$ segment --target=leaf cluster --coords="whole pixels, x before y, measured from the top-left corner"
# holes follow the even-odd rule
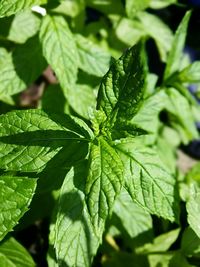
[[[196,98],[191,95],[187,88],[193,84],[200,86],[200,61],[191,62],[184,52],[191,11],[186,12],[175,32],[157,15],[156,11],[178,3],[174,0],[126,0],[124,4],[119,0],[77,0],[73,1],[21,0],[8,1],[2,0],[0,6],[0,33],[0,106],[2,110],[0,117],[0,242],[0,266],[37,266],[30,254],[17,240],[17,233],[31,224],[41,223],[46,216],[50,221],[49,229],[47,260],[49,267],[68,266],[125,266],[192,266],[198,266],[200,259],[200,239],[199,218],[200,202],[199,163],[185,175],[177,166],[178,151],[181,144],[187,145],[191,140],[200,138],[195,124],[200,114],[200,109]],[[163,74],[151,72],[151,65],[147,48],[149,39],[155,42],[160,61],[164,66]],[[24,91],[29,87],[39,91],[42,96],[37,97],[34,105],[24,110],[22,103]]]

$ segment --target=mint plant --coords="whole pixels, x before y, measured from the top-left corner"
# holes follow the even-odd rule
[[[176,0],[110,1],[85,0],[73,1],[22,1],[16,0],[11,3],[7,1],[0,1],[0,24],[5,26],[0,29],[0,95],[1,105],[0,126],[0,184],[0,265],[5,266],[129,266],[198,266],[200,261],[199,254],[200,249],[199,210],[200,201],[199,163],[185,173],[177,166],[177,159],[181,145],[186,145],[192,140],[200,138],[196,126],[200,112],[198,103],[187,88],[192,84],[199,86],[200,80],[200,64],[198,60],[191,62],[184,52],[189,23],[192,11],[187,10],[174,34],[171,29],[156,13],[158,9],[164,9],[173,4],[183,7]],[[33,248],[40,242],[47,247],[38,257],[21,239],[21,233],[31,225],[41,228],[47,217],[46,235],[38,233]],[[166,64],[163,73],[152,73],[148,50],[149,38],[154,41],[158,56],[158,64]],[[41,93],[34,105],[24,109],[20,103],[27,86]],[[47,74],[48,70],[54,78],[52,82]]]

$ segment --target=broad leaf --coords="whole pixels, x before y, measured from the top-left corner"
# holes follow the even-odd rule
[[[64,113],[69,114],[69,105],[59,84],[52,84],[48,86],[44,92],[44,93],[41,100],[41,108],[45,111],[49,111],[53,113]]]
[[[103,76],[107,71],[109,69],[110,55],[109,53],[104,51],[96,45],[93,42],[79,34],[75,34],[75,39],[78,51],[79,59],[79,68],[80,68],[84,71],[96,76]]]
[[[160,122],[159,121],[159,113],[164,109],[166,102],[168,98],[163,90],[155,94],[153,94],[149,97],[144,100],[140,107],[139,111],[134,117],[131,122],[139,127],[147,131],[156,135],[159,127]]]
[[[72,149],[80,143],[81,139],[87,147],[87,141],[92,138],[92,134],[86,124],[80,120],[66,116],[68,115],[62,116],[48,115],[44,112],[40,110],[27,110],[23,111],[14,111],[0,116],[0,122],[2,129],[0,135],[0,167],[7,170],[36,171],[46,166],[47,162],[51,160],[63,148],[69,147],[66,156],[68,155],[70,161],[71,153],[69,153]]]
[[[85,0],[72,0],[74,1],[68,0],[59,0],[59,2],[61,2],[59,6],[57,6],[54,10],[53,8],[53,12],[56,12],[61,13],[65,15],[69,16],[73,18],[77,17],[83,11],[85,7]]]
[[[139,11],[143,10],[147,8],[151,1],[152,0],[142,0],[144,1],[138,0],[126,0],[126,12],[129,18],[134,18],[134,17],[138,11]]]
[[[195,125],[195,122],[191,107],[186,98],[182,95],[176,90],[172,88],[168,89],[166,89],[166,94],[168,95],[168,99],[166,103],[166,108],[169,113],[172,114],[172,117],[169,117],[169,122],[179,133],[183,142],[186,143],[191,140],[198,137],[199,136]]]
[[[36,179],[31,179],[23,177],[0,176],[0,215],[1,213],[0,222],[0,240],[2,240],[7,233],[13,229],[13,228],[28,209],[28,207],[32,199],[36,186]]]
[[[72,34],[67,23],[63,17],[59,16],[51,15],[53,16],[47,15],[43,19],[40,31],[40,38],[42,45],[43,49],[43,53],[48,62],[53,69],[57,77],[66,96],[70,93],[73,93],[73,90],[71,88],[75,83],[77,78],[78,66],[78,57],[76,45]]]
[[[142,100],[144,92],[145,86],[146,68],[144,56],[144,52],[142,48],[142,43],[139,44],[127,50],[119,60],[115,61],[108,72],[104,77],[101,84],[99,91],[97,103],[97,109],[103,110],[108,118],[109,127],[112,126],[117,121],[127,124],[127,121],[131,120],[132,118],[137,112]]]
[[[96,252],[100,242],[99,238],[95,235],[92,222],[86,206],[85,199],[84,188],[85,190],[85,180],[87,176],[87,162],[84,162],[79,165],[71,169],[67,175],[61,188],[60,195],[58,203],[56,217],[57,219],[55,224],[52,228],[51,237],[55,247],[56,251],[56,255],[59,266],[75,266],[79,267],[83,266],[87,267],[91,266],[92,259]]]
[[[87,156],[88,152],[88,143],[86,142],[81,142],[77,141],[69,140],[66,146],[65,146],[49,161],[48,162],[43,170],[38,175],[39,178],[38,183],[38,191],[41,193],[59,189],[60,188],[65,177],[70,168],[76,164],[76,163],[81,161]]]
[[[190,227],[186,228],[183,234],[181,242],[181,250],[184,255],[187,256],[191,257],[193,255],[200,255],[200,239]]]
[[[116,148],[120,154],[120,156],[123,162],[124,166],[125,186],[132,197],[134,201],[143,207],[148,211],[153,214],[155,214],[171,221],[178,221],[178,196],[176,190],[176,182],[175,178],[169,172],[169,171],[160,159],[156,150],[145,146],[140,140],[139,138],[131,139],[126,138],[120,141],[116,141]]]
[[[169,6],[169,5],[177,3],[177,0],[151,0],[149,7],[150,5],[150,7],[155,9],[159,9]]]
[[[39,17],[29,10],[27,10],[23,12],[20,12],[13,17],[14,16],[12,16],[8,18],[1,18],[0,21],[1,28],[0,29],[0,35],[16,43],[23,43],[27,41],[27,39],[35,35],[39,29],[40,24],[40,20]],[[23,26],[26,25],[26,27]]]
[[[200,190],[199,185],[198,187],[196,183],[192,183],[190,187],[190,191],[189,198],[186,203],[186,207],[188,215],[187,218],[189,224],[191,228],[192,228],[199,238],[200,238],[200,227],[199,223],[200,219]]]
[[[127,238],[127,233],[129,238],[135,238],[140,235],[140,236],[144,233],[145,236],[149,236],[146,232],[151,232],[152,226],[152,219],[149,213],[135,203],[130,196],[126,190],[124,189],[116,200],[114,205],[113,212],[113,219],[115,224],[113,225],[115,226],[119,229],[122,234],[126,233],[125,237]],[[149,233],[150,237],[152,235]]]
[[[136,248],[136,253],[143,255],[147,255],[150,267],[168,267],[170,261],[174,255],[174,252],[168,250],[177,239],[180,232],[180,228],[173,230],[158,236],[154,239],[152,243],[148,243],[141,247]]]
[[[128,45],[131,46],[135,45],[145,34],[146,32],[140,22],[136,20],[133,20],[123,17],[119,22],[116,27],[115,29],[116,35],[117,36],[119,40]]]
[[[112,147],[101,137],[96,141],[99,143],[91,143],[91,149],[89,159],[89,169],[87,178],[85,191],[86,195],[86,201],[88,209],[95,232],[98,237],[101,238],[104,227],[105,221],[107,217],[111,212],[114,204],[115,199],[121,190],[123,175],[123,168],[122,163],[118,155]]]
[[[83,117],[87,119],[89,119],[89,110],[95,108],[96,101],[96,97],[94,91],[90,86],[83,84],[76,84],[74,88],[73,89],[73,93],[68,95],[68,100],[70,104],[74,111]]]
[[[1,0],[0,11],[0,17],[2,17],[9,16],[27,8],[29,8],[35,5],[39,5],[45,1],[43,0],[23,0],[25,1],[17,0],[8,1],[6,0]]]
[[[136,253],[143,254],[157,253],[167,251],[171,246],[177,239],[180,232],[180,228],[173,230],[158,236],[158,237],[155,238],[152,243],[145,244],[143,247],[140,247],[136,249]]]
[[[172,32],[168,26],[158,17],[152,14],[150,14],[146,12],[140,12],[137,17],[143,26],[143,31],[145,31],[147,35],[153,38],[154,39],[159,51],[162,62],[167,60],[167,54],[171,47],[173,39],[173,35]]]
[[[13,267],[34,267],[36,266],[32,258],[28,252],[21,244],[17,242],[14,238],[10,237],[10,238],[0,243],[0,266]]]
[[[8,53],[5,49],[1,49],[0,52],[1,56],[0,61],[0,74],[1,72],[0,81],[0,98],[2,101],[4,96],[12,95],[16,94],[25,89],[33,82],[37,79],[44,69],[46,65],[46,63],[42,56],[42,52],[37,37],[32,37],[34,38],[29,39],[25,44],[17,46],[17,47],[12,53]]]
[[[177,170],[176,153],[175,149],[172,145],[167,139],[165,136],[164,136],[157,138],[157,144],[156,142],[158,153],[158,154],[160,158],[166,165],[170,170],[172,174],[173,173],[176,174]],[[170,139],[172,136],[172,142],[174,141],[175,144],[175,140],[173,140],[177,137],[171,134],[174,134],[175,133],[173,132],[167,132],[172,135],[168,137]]]
[[[144,257],[139,255],[139,256],[133,253],[128,252],[126,251],[121,250],[119,251],[114,251],[108,255],[107,254],[105,258],[102,262],[102,267],[121,267],[128,266],[141,267],[145,267],[149,266],[148,263],[147,259]]]
[[[91,7],[100,11],[106,14],[123,14],[124,12],[124,8],[122,2],[119,0],[115,0],[113,3],[113,0],[86,0],[86,4]]]
[[[171,267],[175,267],[179,266],[184,267],[196,267],[196,265],[191,265],[182,254],[182,253],[178,251],[178,252],[175,253],[173,257],[172,257],[168,266]]]
[[[189,10],[185,15],[180,24],[176,32],[171,48],[170,52],[168,56],[167,63],[165,71],[164,78],[165,80],[169,78],[172,74],[179,70],[181,60],[182,56],[183,48],[184,48],[188,25],[191,14],[191,13]]]
[[[149,266],[152,267],[169,267],[170,260],[171,260],[174,254],[173,252],[166,252],[163,254],[164,253],[160,254],[152,254],[148,255]]]
[[[200,82],[200,61],[195,61],[195,62],[185,68],[178,74],[178,78],[181,82],[192,83],[196,83]]]
[[[196,181],[198,184],[199,186],[200,184],[200,162],[197,162],[189,171],[186,176],[187,182],[191,183],[192,182]]]

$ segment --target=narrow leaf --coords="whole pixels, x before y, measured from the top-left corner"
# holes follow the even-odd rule
[[[0,240],[2,240],[7,233],[13,229],[13,228],[28,209],[28,207],[32,199],[36,186],[36,179],[31,179],[23,177],[19,177],[1,176],[0,179],[0,215],[1,213],[0,220]]]
[[[170,53],[169,53],[166,67],[164,77],[165,80],[169,78],[172,74],[179,70],[179,68],[182,56],[183,48],[184,48],[188,25],[191,14],[191,13],[189,10],[185,15],[180,24],[176,32],[171,48]]]

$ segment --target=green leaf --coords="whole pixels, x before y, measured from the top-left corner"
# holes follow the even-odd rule
[[[106,259],[102,261],[102,267],[118,267],[131,266],[131,265],[135,267],[146,267],[148,266],[148,262],[146,258],[142,256],[143,257],[133,254],[135,253],[131,253],[124,251],[116,251],[118,252],[113,251],[111,254],[104,258]]]
[[[87,146],[87,140],[92,139],[92,134],[90,130],[83,121],[65,115],[65,116],[48,115],[44,112],[40,110],[26,110],[22,111],[14,111],[0,116],[0,122],[2,129],[0,135],[0,167],[7,170],[26,171],[37,171],[46,166],[47,162],[51,160],[63,148],[68,148],[68,153],[66,153],[66,162],[67,160],[67,155],[71,157],[70,151],[82,141],[86,141],[85,145]],[[71,161],[69,157],[67,161]]]
[[[108,118],[108,123],[111,127],[115,121],[127,123],[137,112],[143,98],[144,91],[145,85],[146,72],[146,68],[144,56],[144,52],[142,48],[142,42],[128,50],[127,50],[119,60],[115,61],[108,72],[104,77],[101,84],[99,91],[97,102],[97,109],[103,110]]]
[[[60,188],[65,177],[70,168],[76,164],[81,161],[87,156],[88,152],[88,143],[86,142],[82,142],[69,140],[69,141],[66,146],[65,146],[49,161],[48,162],[42,172],[38,174],[39,179],[38,182],[38,189],[40,193],[48,192],[49,191],[56,190]],[[57,179],[54,178],[57,177]]]
[[[177,228],[177,229],[170,231],[161,235],[160,235],[153,240],[153,243],[150,243],[146,244],[142,247],[140,247],[136,249],[136,253],[143,254],[148,254],[155,253],[159,254],[159,252],[164,252],[168,250],[171,246],[177,239],[180,232],[180,228]]]
[[[113,210],[113,215],[117,220],[119,223],[115,226],[118,228],[123,232],[126,231],[130,238],[134,238],[143,233],[146,235],[148,234],[146,232],[151,230],[152,228],[152,220],[150,214],[148,213],[142,208],[135,203],[134,203],[132,199],[126,190],[122,190],[122,191],[118,198],[116,199]]]
[[[109,53],[107,52],[106,52],[96,45],[93,42],[79,34],[75,34],[75,39],[78,51],[79,57],[79,68],[88,73],[97,76],[102,76],[106,73],[109,68],[109,63],[111,58]]]
[[[98,10],[106,14],[123,14],[124,12],[124,8],[122,2],[119,0],[115,0],[113,3],[113,0],[86,0],[86,3],[88,6]]]
[[[116,36],[117,36],[119,40],[128,45],[131,46],[135,45],[145,34],[143,27],[139,21],[135,20],[128,19],[124,17],[120,19],[120,20],[116,26],[115,30]]]
[[[35,5],[39,5],[45,1],[43,0],[23,0],[25,1],[17,0],[8,1],[6,0],[1,0],[0,11],[0,17],[2,17],[9,16],[27,8],[29,8]]]
[[[149,96],[153,94],[155,91],[156,85],[158,81],[158,76],[156,74],[152,73],[148,73],[147,78],[147,88],[145,96]]]
[[[182,82],[191,83],[196,83],[200,82],[200,61],[195,61],[195,62],[191,64],[185,68],[179,73],[177,78]]]
[[[29,38],[33,36],[38,32],[40,25],[40,20],[38,16],[37,16],[32,12],[28,10],[24,11],[17,14],[16,14],[12,22],[12,24],[9,30],[9,35],[8,33],[7,39],[17,43],[22,43],[26,42]],[[26,27],[23,26],[26,25]]]
[[[55,249],[56,251],[56,255],[59,266],[83,266],[87,267],[91,266],[91,261],[97,250],[100,242],[99,238],[95,235],[92,222],[89,214],[87,208],[84,191],[85,187],[85,182],[87,175],[87,162],[83,162],[70,170],[65,179],[60,191],[60,195],[57,207],[56,222],[52,229],[51,235],[54,242]]]
[[[168,98],[163,90],[162,90],[158,92],[145,99],[141,105],[139,111],[134,117],[131,122],[139,128],[141,128],[145,130],[149,133],[156,135],[160,124],[159,117],[159,113],[164,109],[165,105],[166,102]]]
[[[190,191],[189,198],[186,203],[186,209],[188,214],[187,219],[190,226],[192,228],[199,238],[200,238],[200,227],[199,223],[200,219],[200,190],[199,185],[198,187],[196,183],[192,183],[190,187]]]
[[[5,49],[1,49],[0,54],[1,54],[0,63],[0,74],[1,72],[0,81],[0,99],[4,100],[3,99],[5,95],[8,96],[16,94],[25,89],[34,81],[35,81],[45,68],[46,63],[42,56],[42,52],[39,44],[37,36],[28,40],[25,44],[17,46],[15,50],[11,53],[8,53]]]
[[[170,29],[160,18],[152,14],[145,12],[140,12],[137,16],[138,19],[141,23],[143,27],[143,31],[145,31],[147,36],[149,36],[153,38],[158,48],[158,50],[160,54],[161,60],[165,62],[167,59],[167,54],[171,48],[173,37],[172,31]]]
[[[53,113],[65,113],[69,114],[69,105],[67,101],[59,84],[50,84],[45,90],[41,100],[41,108],[45,111],[50,111]]]
[[[140,141],[140,138],[129,139],[127,138],[120,141],[116,141],[116,148],[120,154],[121,159],[124,165],[125,185],[127,189],[133,200],[149,212],[155,214],[171,221],[177,221],[179,212],[178,207],[178,197],[176,189],[176,182],[175,177],[169,173],[169,171],[164,164],[160,159],[156,150],[148,147],[145,147],[142,141]]]
[[[76,84],[74,88],[73,89],[73,93],[68,95],[68,100],[70,104],[70,105],[73,109],[73,110],[84,118],[89,119],[89,111],[90,109],[94,109],[96,104],[96,97],[94,91],[90,86],[83,84]]]
[[[187,228],[186,228],[183,234],[181,242],[181,250],[184,255],[190,257],[194,255],[200,255],[200,239],[190,227],[189,227]]]
[[[158,151],[158,154],[160,158],[166,165],[170,170],[172,174],[173,173],[176,174],[177,170],[176,153],[174,148],[164,136],[161,138],[160,136],[157,140],[157,143],[156,143]],[[174,135],[173,138],[175,138]],[[175,139],[171,140],[174,141],[174,140]]]
[[[138,0],[126,0],[126,12],[129,18],[134,18],[134,17],[138,11],[140,11],[146,9],[150,3],[151,0],[142,0],[144,1]]]
[[[89,213],[91,217],[91,221],[95,230],[96,235],[101,238],[104,227],[105,221],[107,217],[111,212],[116,198],[119,193],[120,193],[123,180],[123,168],[122,163],[118,155],[112,147],[101,137],[96,141],[99,143],[91,143],[91,149],[89,159],[89,169],[87,178],[85,191],[86,195],[86,201]]]
[[[172,4],[178,3],[177,2],[177,0],[151,0],[150,5],[149,5],[151,8],[158,9],[164,8]]]
[[[184,267],[197,267],[194,265],[189,264],[185,257],[180,253],[182,252],[176,252],[170,261],[169,266],[170,267],[175,267],[179,266]]]
[[[42,45],[43,49],[43,53],[48,62],[53,69],[57,77],[66,96],[70,93],[73,93],[73,87],[75,84],[77,78],[78,66],[78,55],[76,45],[72,34],[69,28],[68,24],[65,20],[64,17],[52,15],[53,16],[47,15],[43,19],[40,31],[40,38]]]
[[[32,258],[28,252],[21,244],[17,242],[14,238],[10,237],[10,238],[0,243],[0,264],[1,266],[10,267],[34,267],[36,266]],[[5,258],[5,262],[4,260]]]
[[[1,183],[0,190],[0,215],[1,213],[0,222],[0,240],[2,240],[6,234],[10,231],[12,231],[13,227],[17,224],[19,220],[24,214],[28,209],[28,207],[32,199],[34,192],[36,188],[36,179],[31,179],[23,177],[0,176],[0,185]]]
[[[61,2],[59,6],[54,9],[53,8],[53,12],[56,12],[64,14],[73,18],[77,17],[84,9],[85,7],[85,0],[72,0],[74,1],[68,0],[58,0]]]
[[[169,267],[170,260],[171,260],[174,254],[173,252],[167,252],[169,253],[159,254],[152,254],[148,255],[148,259],[150,267]]]
[[[169,117],[169,122],[179,133],[183,142],[186,143],[191,140],[198,137],[199,136],[195,125],[195,122],[191,107],[187,99],[183,96],[176,90],[172,88],[166,90],[166,92],[168,96],[168,100],[166,104],[166,108],[169,113],[173,115],[174,116]]]
[[[200,185],[200,162],[197,162],[189,171],[186,176],[187,182],[191,183],[191,182],[195,181],[199,184],[197,185]]]
[[[174,73],[179,70],[180,64],[182,57],[183,48],[184,48],[188,25],[191,14],[191,13],[189,10],[185,15],[180,24],[175,34],[175,35],[171,48],[170,52],[168,56],[167,63],[164,75],[164,79],[166,80]]]
[[[25,10],[27,11],[20,12],[14,16],[3,18],[0,19],[0,26],[1,24],[0,32],[0,36],[1,36],[7,39],[16,43],[22,43],[26,42],[29,38],[35,35],[39,29],[40,24],[40,20],[39,17],[29,10]],[[26,25],[26,27],[23,26]]]

